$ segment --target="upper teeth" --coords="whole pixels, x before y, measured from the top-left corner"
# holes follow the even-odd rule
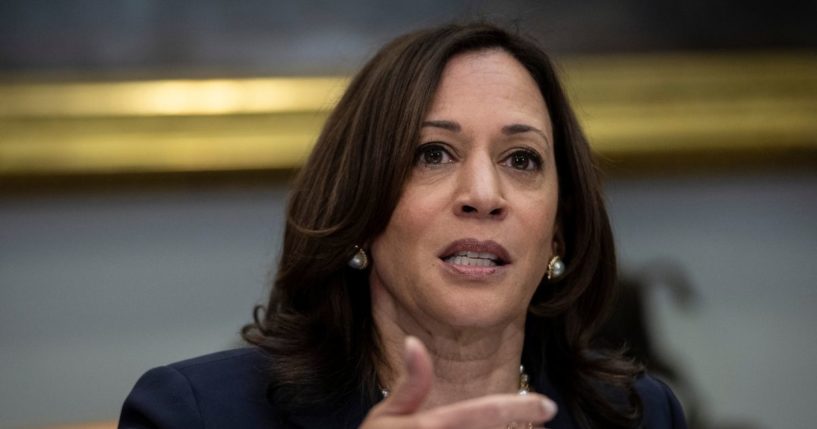
[[[498,265],[499,258],[495,254],[484,252],[461,251],[454,254],[444,259],[447,262],[456,265],[479,266],[484,266],[486,267]]]
[[[488,259],[495,260],[499,259],[495,254],[484,252],[460,251],[451,256],[464,256],[470,258]]]

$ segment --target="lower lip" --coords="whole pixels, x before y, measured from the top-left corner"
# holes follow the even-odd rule
[[[451,264],[443,260],[441,260],[445,268],[449,271],[461,276],[472,278],[484,278],[499,274],[505,271],[508,264],[487,267]]]

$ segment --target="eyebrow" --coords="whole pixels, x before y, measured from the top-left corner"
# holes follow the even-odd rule
[[[511,124],[503,127],[501,131],[503,135],[510,136],[530,132],[540,135],[544,139],[547,144],[551,144],[546,134],[541,130],[532,126],[524,124]],[[461,127],[457,122],[446,120],[432,120],[422,122],[422,127],[430,127],[439,128],[453,132],[461,132]]]
[[[511,124],[503,127],[501,132],[505,135],[509,136],[522,133],[532,132],[541,136],[549,146],[550,142],[546,134],[541,130],[532,126],[524,124]]]
[[[432,127],[439,128],[454,132],[461,132],[461,126],[457,122],[445,120],[434,120],[430,121],[424,121],[420,127]]]

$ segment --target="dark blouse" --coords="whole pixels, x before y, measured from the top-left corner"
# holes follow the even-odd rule
[[[268,374],[269,357],[258,348],[242,348],[208,355],[152,369],[140,378],[124,403],[118,428],[154,428],[171,429],[262,428],[269,429],[358,428],[372,404],[364,403],[359,399],[350,399],[344,403],[330,404],[303,414],[286,414],[269,401],[267,393],[270,380]],[[644,405],[643,427],[649,429],[685,429],[686,425],[680,404],[667,386],[655,378],[643,376],[635,384]],[[568,413],[563,411],[546,425],[552,429],[568,429],[577,427]],[[535,384],[533,389],[547,395],[556,402],[560,410],[567,410],[557,392],[548,386]]]

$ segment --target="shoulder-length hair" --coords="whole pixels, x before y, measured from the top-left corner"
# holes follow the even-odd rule
[[[560,250],[569,269],[558,283],[543,280],[531,300],[522,362],[529,368],[548,368],[546,376],[563,395],[574,418],[584,427],[625,427],[637,422],[642,408],[632,385],[639,368],[617,357],[590,351],[590,338],[611,303],[616,273],[614,244],[591,151],[546,54],[534,43],[490,24],[476,23],[463,25],[449,25],[408,34],[391,41],[376,54],[353,79],[330,117],[292,188],[279,267],[265,311],[256,310],[254,322],[243,329],[244,339],[272,353],[273,398],[277,406],[296,410],[362,392],[373,399],[377,391],[376,365],[383,362],[377,331],[373,323],[367,273],[347,268],[347,262],[357,245],[369,242],[384,231],[413,167],[422,125],[448,60],[460,53],[501,48],[518,60],[534,78],[548,106],[555,142],[554,147],[559,183],[558,225]]]

